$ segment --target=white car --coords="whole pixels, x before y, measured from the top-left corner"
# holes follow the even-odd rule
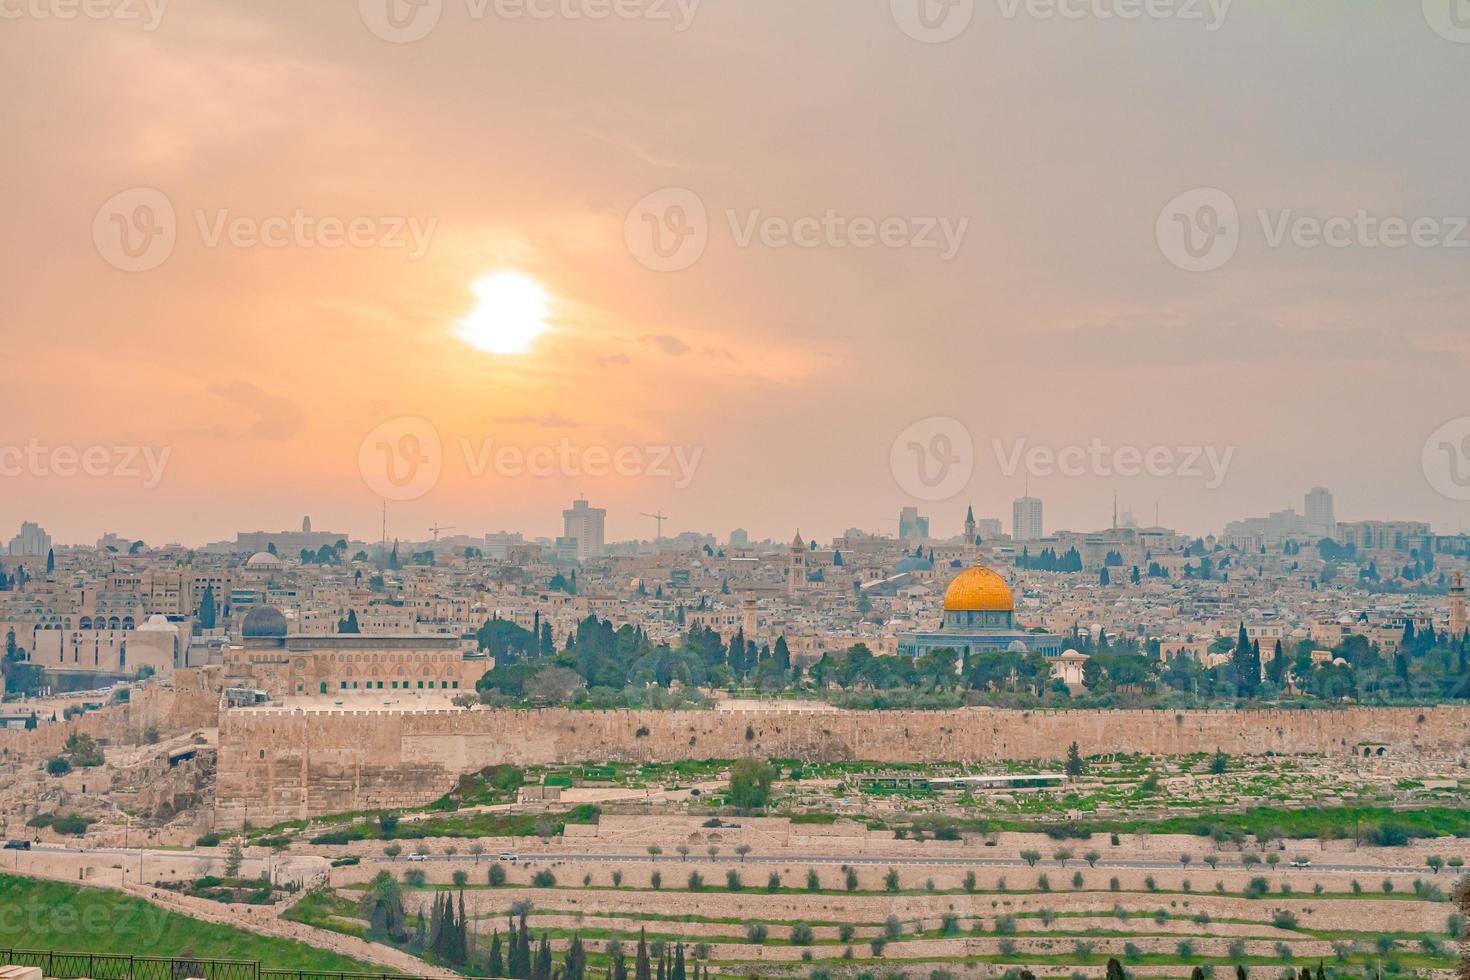
[[[518,861],[518,855],[514,852],[506,851],[499,854],[499,861],[514,862]]]
[[[423,862],[428,860],[428,854],[415,853],[408,856],[407,860],[411,862]]]

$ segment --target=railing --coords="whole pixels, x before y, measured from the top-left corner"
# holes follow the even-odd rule
[[[56,980],[198,980],[423,980],[423,978],[405,978],[399,975],[299,970],[279,970],[263,967],[259,962],[175,957],[154,957],[99,953],[78,953],[41,950],[0,949],[0,963],[39,968],[44,977]]]

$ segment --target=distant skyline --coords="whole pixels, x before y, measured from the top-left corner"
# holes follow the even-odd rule
[[[93,542],[105,531],[196,544],[300,521],[376,539],[383,489],[371,472],[379,447],[423,448],[403,420],[422,420],[440,440],[438,473],[421,495],[391,488],[390,534],[425,540],[434,524],[555,536],[567,503],[581,494],[607,510],[608,541],[653,536],[647,513],[668,513],[667,529],[828,539],[851,525],[892,534],[900,507],[917,503],[939,535],[957,534],[967,505],[1010,526],[1011,501],[1027,491],[1045,501],[1045,528],[1106,528],[1113,504],[1195,535],[1290,506],[1317,484],[1334,489],[1338,519],[1422,520],[1447,533],[1470,523],[1470,406],[1466,400],[1470,177],[1470,129],[1461,124],[1470,45],[1418,4],[1206,4],[1207,21],[1045,18],[982,2],[947,41],[900,15],[905,0],[665,4],[671,18],[477,18],[454,2],[416,38],[388,31],[363,4],[195,1],[141,5],[147,20],[15,17],[0,32],[0,73],[8,108],[0,198],[14,233],[0,243],[8,378],[0,388],[0,536],[36,520],[60,542]],[[1058,452],[1097,441],[1113,447],[1209,447],[1231,458],[1218,487],[1205,478],[1038,474],[1007,467],[1016,445]],[[895,442],[932,418],[958,419],[972,441],[969,478],[930,501],[894,473]],[[580,474],[631,448],[630,475],[503,475],[495,452],[551,450],[574,444]],[[47,447],[45,467],[5,460],[31,444]],[[90,453],[96,475],[55,476]],[[1393,221],[1426,230],[1395,246]]]

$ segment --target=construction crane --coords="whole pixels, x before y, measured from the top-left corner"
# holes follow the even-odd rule
[[[437,544],[440,532],[457,529],[453,526],[439,526],[437,524],[429,529],[433,535],[433,542]]]
[[[653,513],[643,513],[639,515],[656,520],[657,534],[655,543],[663,538],[662,530],[663,522],[669,518],[660,511]]]

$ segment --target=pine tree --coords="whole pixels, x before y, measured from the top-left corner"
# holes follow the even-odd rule
[[[684,946],[681,940],[677,947],[671,976],[671,980],[687,980]]]

